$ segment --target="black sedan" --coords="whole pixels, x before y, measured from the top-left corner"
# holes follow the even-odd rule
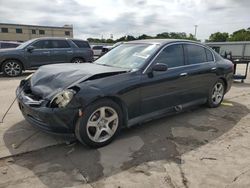
[[[184,40],[143,40],[124,43],[115,48],[93,63],[75,64],[62,64],[42,66],[33,75],[22,81],[16,92],[20,109],[28,122],[49,132],[64,133],[74,133],[77,139],[81,142],[93,147],[100,147],[106,145],[111,142],[121,129],[123,127],[127,127],[168,114],[180,112],[194,105],[206,104],[210,107],[218,107],[221,103],[225,94],[230,88],[232,83],[233,69],[233,64],[229,61],[222,58],[214,51],[202,44],[195,42]]]

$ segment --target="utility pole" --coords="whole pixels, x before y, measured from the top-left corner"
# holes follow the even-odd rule
[[[196,39],[198,25],[194,25],[195,29],[195,32],[194,35]]]

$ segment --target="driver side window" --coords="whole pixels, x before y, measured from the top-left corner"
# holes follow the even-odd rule
[[[167,47],[156,57],[155,62],[158,63],[166,64],[168,67],[169,68],[181,66],[185,65],[184,64],[184,59],[183,46],[180,44],[176,44]]]
[[[50,48],[50,41],[48,40],[42,40],[35,42],[32,46],[36,49],[45,49]]]

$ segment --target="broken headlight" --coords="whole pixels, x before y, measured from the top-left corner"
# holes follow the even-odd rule
[[[52,107],[56,107],[63,108],[67,106],[70,101],[71,101],[73,97],[76,92],[74,90],[68,89],[66,90],[65,90],[61,92],[56,95],[55,96],[51,101],[50,106]]]

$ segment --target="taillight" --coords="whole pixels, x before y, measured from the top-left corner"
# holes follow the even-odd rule
[[[231,61],[231,69],[234,73],[234,65]]]

